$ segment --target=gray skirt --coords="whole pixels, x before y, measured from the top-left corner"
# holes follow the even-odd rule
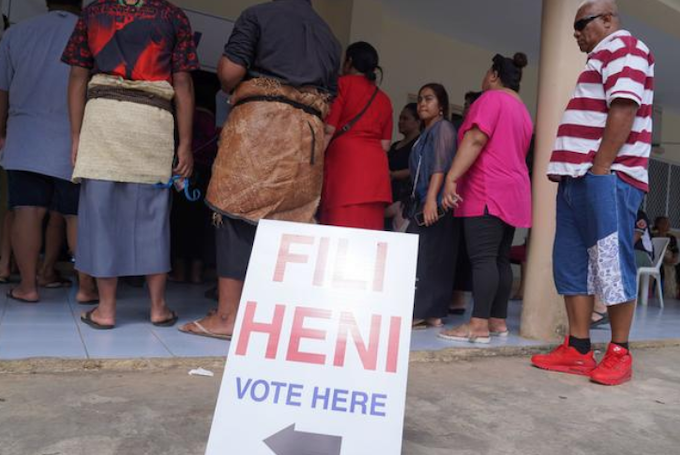
[[[124,183],[84,179],[81,184],[78,220],[78,235],[75,267],[78,271],[100,278],[106,278],[126,276],[141,276],[165,273],[170,272],[170,191],[146,184]]]

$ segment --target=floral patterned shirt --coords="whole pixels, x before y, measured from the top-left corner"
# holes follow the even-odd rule
[[[199,69],[199,65],[194,38],[188,18],[182,10],[165,0],[140,0],[138,6],[123,5],[117,0],[96,0],[84,9],[62,57],[62,61],[70,65],[91,69],[96,73],[102,73],[120,76],[128,80],[172,82],[172,73],[191,71]]]

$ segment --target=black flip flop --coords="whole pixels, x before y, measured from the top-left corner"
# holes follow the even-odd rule
[[[593,328],[599,327],[603,325],[606,325],[610,323],[609,317],[607,312],[600,312],[594,311],[594,313],[602,317],[600,319],[596,321],[592,321],[590,327]]]
[[[171,317],[163,321],[156,322],[152,322],[152,326],[153,325],[157,327],[171,327],[175,325],[175,324],[178,320],[178,316],[176,312],[175,311],[171,311]]]
[[[116,325],[107,325],[98,323],[92,319],[92,315],[96,308],[81,316],[81,321],[94,329],[99,330],[109,330],[113,329]]]
[[[39,300],[30,300],[15,296],[13,293],[14,288],[12,288],[5,294],[8,298],[19,302],[32,304],[39,303]]]
[[[90,305],[97,304],[99,303],[99,299],[90,299],[92,300],[82,301],[76,300],[77,304],[82,305]]]
[[[40,286],[47,289],[53,289],[68,288],[72,287],[73,283],[70,280],[63,277],[57,277],[55,280],[44,284]]]
[[[18,282],[10,276],[9,276],[7,277],[0,277],[0,285],[3,284],[9,284]]]

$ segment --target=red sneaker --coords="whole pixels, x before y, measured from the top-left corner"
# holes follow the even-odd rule
[[[536,355],[531,358],[531,361],[534,366],[545,370],[579,375],[590,376],[591,372],[596,368],[597,364],[594,357],[593,350],[586,354],[581,354],[574,348],[568,345],[568,336],[564,343],[549,354]]]
[[[604,357],[598,366],[591,374],[591,381],[604,385],[618,385],[630,381],[632,377],[632,357],[629,351],[622,347],[614,344],[610,344]]]

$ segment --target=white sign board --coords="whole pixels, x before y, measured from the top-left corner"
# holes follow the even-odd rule
[[[418,238],[411,235],[262,220],[259,224],[207,449],[207,455],[400,455],[401,451],[415,282]]]

